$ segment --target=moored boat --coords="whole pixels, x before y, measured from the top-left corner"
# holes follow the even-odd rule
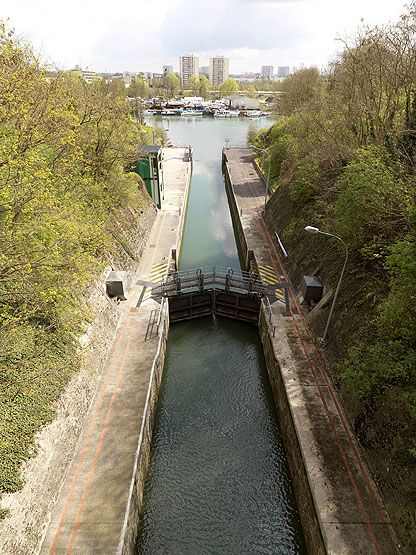
[[[188,109],[190,110],[183,110],[181,114],[183,116],[202,116],[202,111],[200,110],[194,110]]]
[[[261,117],[263,114],[263,112],[259,110],[251,110],[246,112],[246,116],[250,118]]]
[[[239,115],[239,111],[236,111],[224,109],[219,109],[221,110],[217,110],[214,114],[214,117],[220,117],[227,118],[238,117]]]
[[[175,116],[180,115],[182,114],[182,110],[178,109],[179,110],[171,109],[166,109],[168,110],[163,110],[161,113],[162,116]]]

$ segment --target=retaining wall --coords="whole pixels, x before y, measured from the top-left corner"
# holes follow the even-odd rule
[[[251,261],[255,259],[253,251],[249,250],[247,244],[245,236],[241,222],[238,208],[234,192],[231,184],[229,168],[225,153],[223,151],[223,173],[225,182],[225,186],[228,199],[237,246],[244,269],[249,269]]]
[[[285,364],[289,362],[290,358],[288,345],[286,353],[282,352],[276,353],[275,343],[273,339],[276,324],[270,317],[262,303],[259,320],[259,331],[263,347],[269,379],[273,394],[283,437],[286,455],[288,460],[291,474],[293,480],[294,490],[306,543],[311,553],[318,555],[327,553],[322,536],[316,509],[310,487],[308,476],[304,464],[304,457],[301,451],[301,447],[292,412],[293,405],[288,400],[288,388],[283,377]]]

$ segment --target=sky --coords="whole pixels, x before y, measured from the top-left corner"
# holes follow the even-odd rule
[[[162,73],[162,65],[173,65],[175,72],[179,69],[179,56],[188,52],[200,55],[200,65],[208,65],[209,58],[216,55],[224,55],[230,58],[230,73],[259,72],[261,65],[286,66],[294,67],[315,65],[323,69],[341,48],[339,38],[353,38],[360,24],[377,25],[396,21],[405,10],[405,2],[401,0],[134,0],[73,0],[69,2],[53,0],[0,0],[0,19],[8,19],[9,26],[15,29],[16,35],[30,42],[43,60],[65,70],[77,66],[99,72],[143,71]]]

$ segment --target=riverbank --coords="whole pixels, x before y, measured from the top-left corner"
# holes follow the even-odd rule
[[[125,206],[114,213],[111,230],[114,240],[113,250],[106,253],[107,266],[85,293],[86,302],[90,308],[89,322],[79,340],[78,357],[74,364],[79,363],[77,372],[66,385],[62,385],[58,401],[51,407],[54,417],[33,439],[32,456],[20,466],[23,488],[15,493],[3,494],[1,501],[3,509],[8,511],[8,516],[0,522],[0,538],[1,552],[7,554],[34,553],[41,540],[50,515],[50,508],[64,478],[78,440],[80,432],[102,372],[105,361],[110,351],[123,306],[109,299],[105,291],[105,280],[111,268],[126,270],[130,285],[137,270],[137,261],[141,256],[155,219],[156,213],[144,188],[140,186],[138,195],[142,200],[142,206]]]
[[[191,170],[191,162],[184,162],[184,149],[165,150],[164,170],[165,176],[165,199],[157,217],[140,262],[135,282],[128,295],[111,354],[108,359],[80,438],[74,458],[57,500],[40,552],[53,553],[69,549],[84,553],[103,553],[128,552],[133,544],[141,498],[142,482],[148,460],[154,406],[161,374],[168,329],[168,317],[165,304],[161,306],[148,295],[144,282],[157,281],[167,272],[172,247],[178,248],[178,230],[185,215],[182,210],[184,199],[188,193]]]
[[[292,293],[291,297],[292,309],[290,318],[283,316],[279,303],[274,303],[270,312],[261,314],[260,328],[270,379],[283,432],[308,548],[312,553],[397,553],[395,537],[388,517],[347,423],[336,393],[328,375],[322,356],[315,346],[312,336]],[[272,240],[262,219],[265,195],[265,184],[255,169],[253,149],[224,149],[223,159],[226,185],[235,227],[243,257],[246,262],[254,261],[264,276],[266,268],[277,277],[286,273],[276,246]]]
[[[39,485],[27,508],[23,508],[26,490],[19,493],[25,520],[15,516],[13,521],[5,520],[2,524],[2,554],[64,552],[69,548],[81,553],[116,552],[119,546],[127,542],[129,529],[136,529],[127,508],[135,509],[135,502],[140,496],[140,470],[144,472],[147,460],[147,441],[151,433],[152,397],[158,391],[149,387],[150,377],[157,386],[167,333],[166,310],[148,296],[143,281],[156,281],[166,272],[172,247],[180,248],[181,230],[185,216],[184,201],[188,194],[192,164],[183,161],[184,149],[167,149],[165,159],[165,179],[166,189],[164,207],[157,213],[155,223],[143,231],[143,239],[146,244],[139,262],[131,265],[127,301],[117,305],[100,292],[100,296],[117,315],[113,322],[101,326],[105,344],[112,347],[100,375],[99,368],[102,354],[90,338],[84,338],[91,353],[92,368],[87,371],[87,378],[81,373],[63,396],[58,419],[50,425],[56,431],[40,442],[41,460],[30,461],[29,465],[36,468]],[[67,427],[71,429],[71,434],[65,433]],[[139,478],[133,487],[136,473]]]

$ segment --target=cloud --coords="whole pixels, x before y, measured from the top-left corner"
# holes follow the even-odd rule
[[[177,56],[186,52],[221,51],[235,49],[269,49],[279,46],[287,48],[293,45],[300,33],[305,34],[305,29],[300,29],[293,14],[288,6],[288,2],[273,2],[271,6],[261,2],[230,0],[213,0],[208,8],[205,3],[196,3],[191,0],[184,0],[181,4],[179,10],[177,5],[172,8],[167,15],[162,33],[164,48]]]
[[[333,54],[337,47],[334,37],[354,34],[361,17],[370,25],[399,19],[405,0],[394,2],[381,2],[377,0],[350,0],[346,2],[325,0],[158,0],[157,5],[143,0],[124,0],[122,7],[112,0],[72,0],[70,9],[53,0],[1,0],[3,18],[10,16],[11,25],[15,27],[17,35],[26,37],[42,55],[43,59],[54,62],[63,67],[72,67],[77,63],[98,71],[120,71],[124,69],[135,71],[161,71],[162,64],[173,64],[177,71],[179,55],[188,52],[201,53],[201,64],[206,65],[208,57],[223,53],[230,57],[230,70],[259,71],[261,65],[275,65],[324,64]]]
[[[240,0],[240,2],[245,3],[253,3],[274,4],[294,4],[304,2],[308,2],[312,0]]]

